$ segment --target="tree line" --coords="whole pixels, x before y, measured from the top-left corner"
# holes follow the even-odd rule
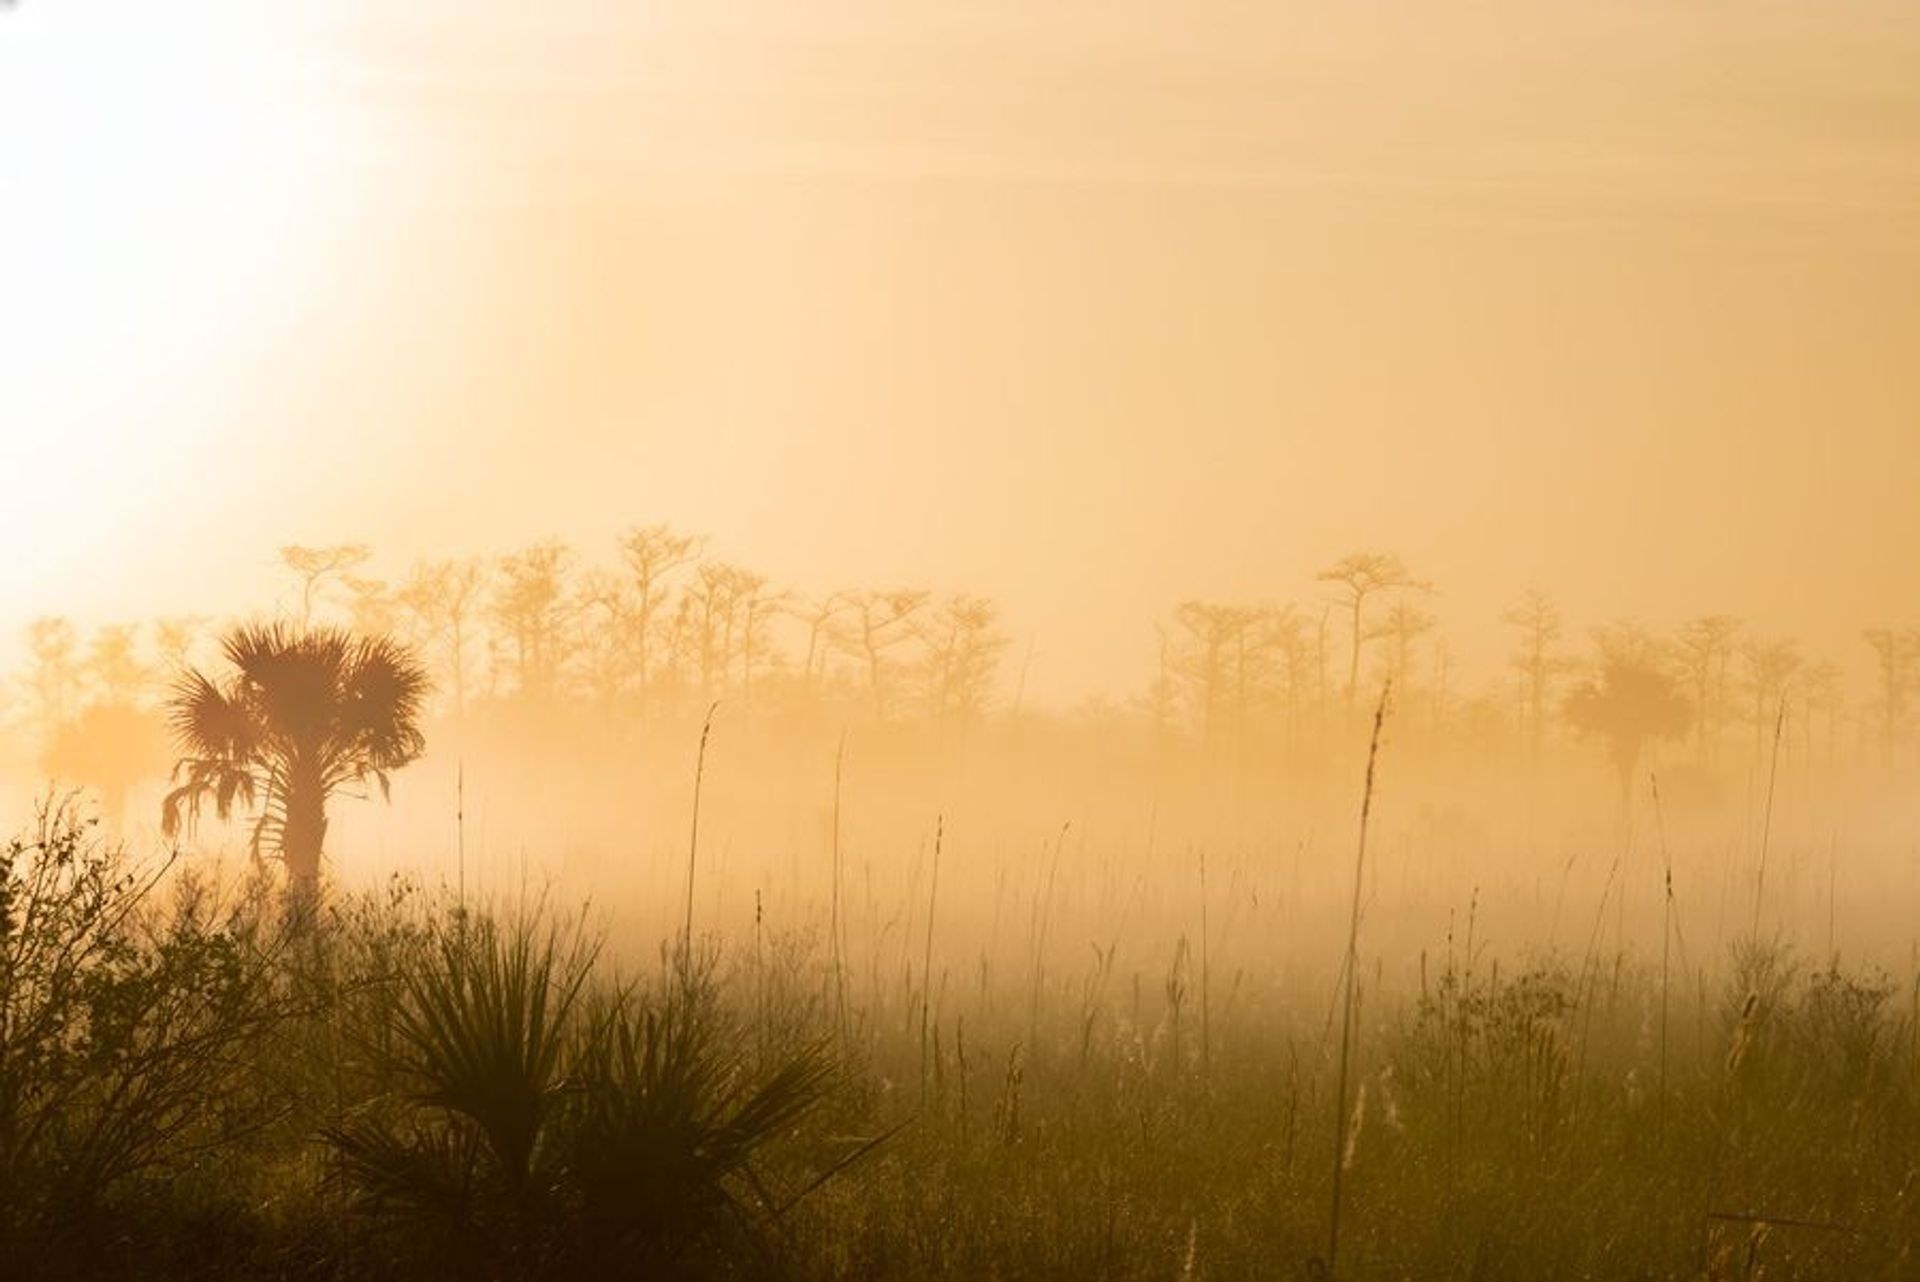
[[[420,562],[395,581],[364,572],[371,552],[363,545],[282,548],[282,561],[297,578],[302,624],[329,612],[361,635],[393,635],[415,646],[432,667],[450,710],[460,716],[471,702],[581,700],[643,720],[732,697],[751,709],[757,697],[855,698],[879,721],[922,716],[941,721],[972,719],[987,711],[1006,639],[993,601],[964,593],[941,598],[922,588],[849,589],[814,595],[772,585],[766,575],[705,554],[704,540],[660,524],[633,529],[619,540],[612,563],[591,563],[558,541],[537,544],[490,562],[474,558]]]
[[[1555,600],[1537,589],[1522,593],[1501,619],[1511,644],[1500,680],[1470,684],[1459,679],[1456,653],[1430,608],[1437,589],[1392,554],[1369,552],[1345,557],[1318,574],[1310,598],[1287,604],[1184,600],[1155,626],[1156,664],[1145,690],[1084,712],[1087,721],[1123,720],[1164,747],[1244,760],[1309,759],[1356,722],[1356,707],[1391,680],[1400,735],[1533,761],[1560,742],[1597,742],[1625,772],[1658,740],[1706,770],[1753,759],[1785,734],[1803,760],[1895,762],[1912,740],[1920,691],[1920,629],[1877,626],[1862,633],[1867,697],[1850,699],[1839,663],[1722,614],[1702,615],[1660,632],[1623,622],[1576,637]],[[278,553],[287,578],[278,621],[305,631],[325,625],[407,646],[431,680],[429,719],[460,721],[512,712],[566,710],[630,728],[687,720],[722,699],[751,721],[783,716],[949,732],[1029,714],[1000,608],[988,597],[903,587],[804,592],[710,553],[703,538],[658,524],[630,529],[599,559],[554,541],[499,556],[421,560],[399,575],[379,574],[365,544],[288,545]],[[115,812],[129,788],[170,768],[173,746],[157,712],[182,674],[214,661],[221,627],[208,618],[178,617],[81,631],[69,620],[43,617],[26,626],[27,659],[4,693],[15,746],[51,775],[89,782]]]
[[[1537,760],[1558,740],[1598,740],[1624,772],[1633,770],[1650,742],[1666,741],[1690,764],[1709,771],[1769,751],[1791,729],[1795,751],[1806,761],[1876,760],[1890,766],[1912,736],[1920,687],[1920,628],[1874,627],[1861,634],[1872,661],[1866,698],[1850,699],[1839,662],[1810,652],[1795,638],[1768,635],[1727,614],[1700,615],[1662,632],[1631,621],[1600,625],[1577,638],[1556,601],[1540,589],[1527,589],[1500,618],[1508,640],[1502,679],[1472,687],[1458,679],[1457,653],[1426,606],[1436,589],[1389,553],[1363,553],[1345,557],[1316,576],[1321,592],[1305,603],[1183,602],[1158,627],[1158,664],[1144,707],[1158,730],[1219,752],[1313,753],[1333,734],[1355,725],[1356,700],[1391,681],[1402,734],[1499,748],[1508,755]]]

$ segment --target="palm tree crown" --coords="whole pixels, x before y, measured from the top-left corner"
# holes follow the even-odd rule
[[[386,797],[391,773],[419,757],[426,742],[418,724],[430,683],[423,667],[407,647],[389,638],[360,637],[336,628],[298,629],[277,623],[238,627],[224,638],[223,652],[234,673],[222,683],[191,669],[181,677],[169,702],[170,724],[183,755],[175,767],[176,786],[164,799],[162,827],[169,837],[195,822],[209,798],[221,819],[229,817],[237,804],[259,810],[252,837],[255,856],[270,852],[285,861],[296,891],[310,892],[317,882],[326,826],[325,804],[337,790],[373,782]]]

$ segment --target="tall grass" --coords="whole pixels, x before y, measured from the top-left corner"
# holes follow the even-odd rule
[[[921,976],[922,991],[920,1015],[920,1053],[921,1057],[920,1086],[922,1107],[927,1103],[928,1079],[928,1050],[929,1024],[933,999],[933,982],[932,978],[934,923],[938,900],[940,860],[944,842],[945,822],[943,814],[937,819],[928,897]]]
[[[699,741],[693,785],[687,863],[687,878],[685,912],[680,941],[680,962],[684,974],[690,977],[693,963],[693,929],[701,806],[707,753],[714,717],[719,705],[716,701],[709,705],[703,721]]]
[[[1779,767],[1779,758],[1787,706],[1784,697],[1778,707],[1773,731],[1768,778],[1755,880],[1755,891],[1752,932],[1756,937],[1760,932],[1765,891],[1765,882]]]
[[[1349,1144],[1347,1102],[1355,1015],[1360,928],[1368,825],[1372,808],[1378,754],[1392,690],[1391,680],[1385,682],[1373,717],[1360,814],[1344,966],[1341,1031],[1334,1099],[1335,1107],[1326,1272],[1331,1276],[1338,1266],[1345,1169]]]
[[[1344,951],[1314,971],[1237,973],[1234,914],[1245,895],[1209,861],[1210,905],[1195,943],[1154,940],[1155,958],[1077,936],[1100,889],[1050,840],[1026,874],[1036,896],[1031,937],[983,951],[981,984],[937,986],[943,954],[973,955],[958,898],[967,849],[940,819],[924,886],[925,930],[878,928],[892,904],[869,892],[874,962],[835,974],[832,938],[770,913],[752,951],[688,946],[675,899],[656,956],[537,908],[512,916],[402,883],[341,896],[306,931],[285,933],[264,887],[198,888],[176,868],[160,881],[64,821],[9,847],[0,940],[9,968],[0,991],[0,1268],[7,1278],[775,1277],[1300,1278],[1316,1259],[1346,1278],[1900,1279],[1914,1276],[1920,1131],[1920,998],[1874,970],[1803,961],[1781,942],[1744,938],[1721,960],[1688,956],[1674,887],[1686,865],[1662,843],[1661,948],[1602,956],[1599,928],[1568,952],[1489,949],[1478,905],[1417,978],[1366,964],[1351,905]],[[842,986],[861,1056],[835,1057]],[[1353,852],[1361,894],[1377,861],[1371,827]],[[1363,824],[1379,815],[1378,788],[1362,793]]]

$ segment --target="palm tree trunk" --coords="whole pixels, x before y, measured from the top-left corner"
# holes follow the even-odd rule
[[[289,875],[289,897],[311,901],[317,896],[321,859],[327,825],[324,792],[318,778],[307,777],[307,772],[296,770],[289,782],[285,799],[286,819],[281,854]]]

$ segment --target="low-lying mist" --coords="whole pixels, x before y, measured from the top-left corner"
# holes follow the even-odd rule
[[[389,581],[359,545],[283,550],[293,589],[282,622],[393,638],[418,655],[433,684],[422,718],[426,752],[392,775],[390,799],[361,780],[330,801],[325,873],[345,887],[398,875],[494,904],[586,902],[636,948],[650,948],[676,926],[692,853],[698,927],[735,939],[757,930],[823,937],[836,918],[847,957],[879,972],[911,968],[931,915],[936,963],[956,976],[1084,959],[1090,946],[1150,967],[1205,931],[1224,975],[1324,970],[1350,889],[1369,718],[1390,680],[1364,900],[1365,952],[1404,981],[1423,953],[1468,933],[1497,955],[1647,947],[1671,914],[1700,965],[1750,933],[1903,967],[1916,895],[1910,710],[1920,633],[1875,630],[1860,646],[1866,698],[1849,698],[1841,667],[1716,615],[1658,632],[1627,623],[1575,637],[1545,593],[1525,593],[1504,621],[1513,644],[1505,678],[1463,689],[1420,582],[1394,556],[1356,555],[1328,569],[1303,605],[1181,604],[1150,633],[1158,674],[1147,689],[1058,709],[1027,699],[1023,660],[990,600],[904,589],[803,595],[702,555],[700,540],[659,526],[635,530],[606,559],[547,544],[501,560],[424,563]],[[205,618],[79,631],[51,618],[30,629],[31,663],[13,679],[9,804],[19,814],[45,788],[86,788],[111,830],[151,844],[175,758],[166,709],[188,671],[221,672],[221,629]],[[184,838],[190,859],[238,865],[264,857],[246,806],[227,824],[208,815]],[[698,850],[689,850],[703,726]]]

